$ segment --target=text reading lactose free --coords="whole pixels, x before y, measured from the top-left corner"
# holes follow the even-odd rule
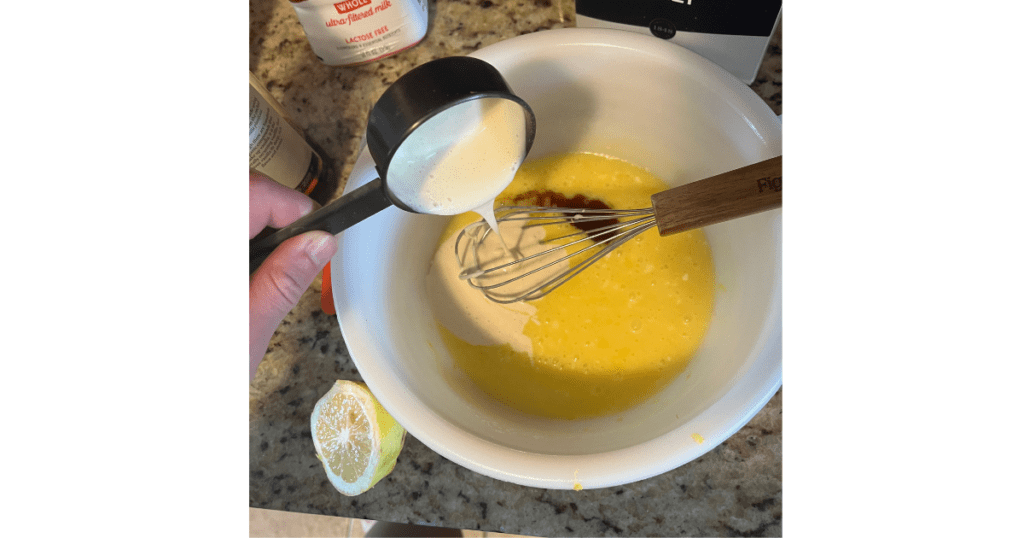
[[[382,0],[379,5],[374,6],[362,11],[356,12],[354,10],[370,5],[373,0],[345,0],[334,5],[338,13],[345,16],[341,18],[332,18],[326,21],[326,26],[330,27],[342,25],[350,25],[360,20],[371,16],[391,7],[391,0]],[[353,40],[358,41],[369,39],[369,37],[362,39],[357,39],[353,38]],[[371,37],[371,34],[363,34]]]

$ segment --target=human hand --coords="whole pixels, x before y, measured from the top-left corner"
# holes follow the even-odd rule
[[[254,378],[258,364],[265,354],[271,338],[286,314],[296,305],[303,294],[338,249],[336,238],[330,232],[312,231],[286,240],[271,253],[250,278],[250,381]],[[268,225],[278,229],[313,211],[314,202],[302,194],[277,183],[257,172],[250,171],[250,240]]]

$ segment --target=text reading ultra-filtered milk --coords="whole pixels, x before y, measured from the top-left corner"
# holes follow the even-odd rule
[[[321,61],[331,66],[350,65],[374,61],[399,52],[416,44],[425,36],[428,20],[426,0],[343,0],[339,2],[330,0],[292,0],[292,4],[314,52]]]

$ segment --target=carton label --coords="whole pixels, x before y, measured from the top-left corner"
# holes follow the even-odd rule
[[[348,65],[369,62],[394,54],[419,42],[426,33],[428,20],[426,0],[345,0],[338,2],[331,0],[309,0],[292,4],[314,52],[321,61],[328,65]]]

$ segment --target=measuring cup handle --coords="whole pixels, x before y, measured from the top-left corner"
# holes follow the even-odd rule
[[[782,203],[782,157],[778,156],[761,162],[664,191],[651,197],[659,233],[663,236],[694,229],[780,207]]]
[[[250,243],[250,274],[256,270],[275,248],[288,239],[306,232],[317,230],[337,234],[393,204],[384,191],[382,179],[378,178],[357,189],[268,236]]]

